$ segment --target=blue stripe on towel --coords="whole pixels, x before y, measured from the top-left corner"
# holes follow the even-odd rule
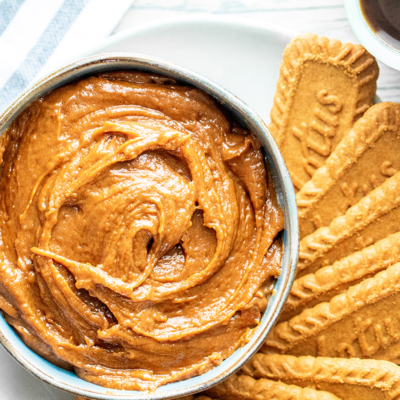
[[[26,0],[2,0],[4,1],[0,1],[0,35],[4,32],[7,27],[18,11],[20,7],[24,2]]]
[[[0,91],[0,110],[5,108],[32,80],[40,70],[70,28],[89,0],[65,0],[60,8],[38,41],[18,68],[9,79]]]

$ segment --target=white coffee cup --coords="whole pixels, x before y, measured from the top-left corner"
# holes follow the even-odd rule
[[[360,0],[346,0],[344,1],[346,13],[352,29],[362,45],[374,56],[379,60],[391,67],[400,71],[400,52],[392,47],[377,35],[372,29],[368,23],[361,9]]]

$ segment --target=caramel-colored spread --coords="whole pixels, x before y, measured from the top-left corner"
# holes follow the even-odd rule
[[[232,117],[201,90],[181,85],[171,79],[147,73],[116,71],[89,78],[56,90],[36,101],[19,115],[2,137],[0,143],[2,158],[0,182],[0,304],[6,319],[30,348],[57,365],[74,370],[79,377],[96,384],[120,389],[151,390],[161,385],[202,374],[220,363],[248,340],[259,321],[275,277],[279,275],[282,247],[278,234],[283,228],[282,212],[277,204],[273,182],[265,165],[258,140],[236,123]]]

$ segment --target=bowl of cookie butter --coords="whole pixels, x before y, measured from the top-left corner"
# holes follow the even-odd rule
[[[0,221],[0,342],[22,366],[42,380],[68,392],[91,399],[164,399],[189,395],[210,388],[238,370],[262,345],[277,320],[289,293],[294,277],[299,245],[297,211],[293,186],[279,150],[263,120],[237,97],[210,80],[165,60],[136,54],[114,53],[90,57],[62,68],[25,91],[0,117],[1,190]]]

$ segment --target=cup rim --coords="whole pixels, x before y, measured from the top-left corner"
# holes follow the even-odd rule
[[[274,293],[251,340],[216,367],[204,374],[185,380],[165,385],[150,393],[146,391],[131,391],[105,388],[80,379],[75,373],[57,367],[39,356],[27,347],[7,323],[1,313],[0,318],[0,342],[13,358],[27,370],[43,381],[72,394],[99,400],[130,400],[137,399],[158,400],[189,395],[206,389],[217,384],[235,372],[252,356],[256,353],[277,320],[291,288],[294,278],[299,249],[299,238],[296,199],[292,183],[281,154],[265,123],[255,112],[236,96],[216,83],[194,72],[166,60],[146,55],[130,53],[109,53],[88,57],[70,64],[45,77],[22,93],[4,112],[0,117],[0,136],[12,121],[24,109],[37,99],[59,87],[99,72],[122,69],[149,71],[172,77],[179,81],[201,89],[210,95],[225,108],[232,112],[236,119],[254,132],[260,140],[277,189],[278,201],[284,213],[283,254],[281,266],[281,273],[275,284]]]
[[[349,22],[354,33],[362,45],[373,55],[379,60],[391,67],[400,71],[400,51],[397,51],[375,34],[367,22],[361,10],[360,0],[345,0],[344,2],[346,14]]]

